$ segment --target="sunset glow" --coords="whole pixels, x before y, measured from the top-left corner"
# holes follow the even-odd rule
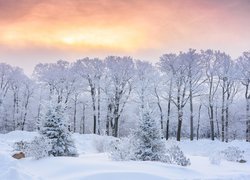
[[[155,62],[162,53],[168,52],[185,50],[189,48],[204,49],[211,48],[220,49],[227,52],[235,57],[239,56],[241,52],[249,49],[250,35],[250,23],[249,19],[250,11],[250,3],[246,0],[238,0],[240,1],[229,0],[215,1],[199,0],[195,1],[191,0],[184,1],[178,0],[161,0],[157,1],[141,0],[129,0],[125,1],[121,0],[85,0],[81,1],[75,0],[67,0],[63,1],[51,0],[46,0],[42,1],[38,0],[0,0],[0,61],[8,62],[17,65],[30,64],[33,66],[38,62],[47,59],[47,61],[55,61],[58,59],[72,60],[86,56],[99,56],[103,57],[107,55],[117,54],[122,55],[130,55],[136,58],[141,58]]]
[[[87,27],[87,28],[75,30],[65,28],[64,30],[56,29],[50,30],[30,31],[27,29],[21,29],[17,32],[8,30],[2,34],[2,43],[9,46],[16,46],[23,47],[31,45],[29,44],[49,46],[59,48],[65,48],[70,47],[76,50],[80,50],[85,48],[90,49],[100,48],[109,49],[132,50],[137,48],[143,40],[143,33],[140,33],[132,29],[128,31],[127,29],[123,28],[114,28],[99,27],[95,28]]]

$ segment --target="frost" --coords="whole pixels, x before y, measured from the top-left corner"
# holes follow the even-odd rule
[[[231,146],[226,149],[222,151],[221,152],[222,155],[225,160],[230,161],[239,162],[239,161],[244,159],[244,155],[243,157],[244,151],[242,151],[237,147]]]
[[[174,164],[184,166],[188,166],[192,163],[190,161],[187,157],[186,158],[184,154],[179,147],[180,146],[175,145],[171,147],[166,151],[168,152],[169,162],[170,164]]]

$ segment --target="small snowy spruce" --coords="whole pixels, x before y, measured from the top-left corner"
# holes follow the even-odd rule
[[[112,159],[115,160],[127,160],[150,161],[157,161],[168,162],[168,158],[166,155],[166,149],[164,140],[162,138],[160,127],[152,117],[149,111],[145,110],[142,114],[142,116],[139,122],[138,127],[132,134],[132,135],[127,138],[123,138],[114,148],[114,150],[111,154]]]
[[[151,116],[151,113],[146,109],[142,112],[142,116],[139,122],[139,125],[137,129],[134,133],[133,137],[135,141],[134,145],[134,149],[135,157],[137,160],[148,161],[160,161],[165,160],[166,148],[165,143],[162,137],[160,126],[156,123],[155,119]]]
[[[49,155],[58,156],[77,156],[77,151],[70,133],[68,130],[65,116],[64,111],[65,109],[62,104],[52,100],[49,104],[46,114],[45,114],[43,127],[42,127],[40,132],[43,136],[47,137],[50,141],[53,148],[49,151]]]

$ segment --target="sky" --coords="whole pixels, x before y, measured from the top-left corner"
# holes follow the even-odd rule
[[[160,56],[165,53],[185,51],[190,48],[201,49],[209,49],[222,50],[229,54],[234,58],[240,56],[242,52],[250,50],[250,0],[244,0],[132,0],[18,0],[0,0],[0,62],[5,62],[9,64],[23,68],[26,74],[31,74],[34,66],[40,62],[45,63],[55,62],[60,59],[70,61],[86,57],[86,56],[103,58],[109,55],[129,55],[135,58],[150,61],[154,63],[158,61]]]

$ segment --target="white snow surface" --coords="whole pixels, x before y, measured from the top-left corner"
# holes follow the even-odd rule
[[[68,180],[72,179],[76,180],[80,179],[101,180],[145,180],[176,179],[246,179],[250,179],[250,143],[242,141],[234,141],[227,143],[223,143],[219,141],[202,140],[190,142],[189,140],[184,140],[180,142],[176,142],[175,140],[168,140],[165,145],[169,146],[176,144],[180,146],[184,153],[191,161],[191,166],[184,167],[157,162],[152,162],[126,161],[116,162],[111,160],[108,153],[100,152],[102,150],[107,148],[105,142],[110,141],[112,137],[92,135],[85,135],[75,134],[73,135],[79,155],[79,157],[48,157],[43,159],[37,160],[30,158],[26,158],[19,160],[17,160],[11,157],[14,152],[12,147],[14,142],[22,140],[26,141],[30,141],[38,134],[35,132],[16,131],[5,134],[0,134],[0,180],[53,180]],[[211,164],[209,158],[212,154],[225,149],[230,146],[234,146],[238,147],[245,152],[246,163],[231,162],[223,160],[219,165]]]

